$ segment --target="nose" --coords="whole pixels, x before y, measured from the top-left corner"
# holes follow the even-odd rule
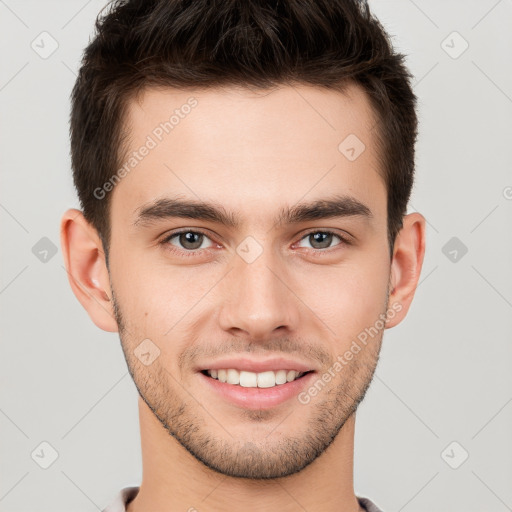
[[[282,336],[296,330],[298,325],[299,313],[298,309],[300,301],[295,294],[283,263],[278,257],[273,257],[271,250],[267,249],[254,261],[249,263],[235,254],[233,268],[221,282],[222,303],[219,317],[220,327],[227,332],[237,336],[244,336],[256,340],[268,339],[273,336]]]

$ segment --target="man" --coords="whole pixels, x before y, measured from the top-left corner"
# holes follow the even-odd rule
[[[353,487],[353,447],[356,410],[370,383],[377,363],[384,329],[397,325],[406,316],[418,281],[425,251],[425,220],[419,213],[405,214],[413,180],[416,127],[415,99],[402,56],[394,53],[383,29],[363,2],[343,0],[229,1],[129,0],[115,2],[97,24],[97,34],[86,50],[72,96],[71,145],[74,179],[83,211],[69,209],[61,220],[61,242],[72,289],[98,328],[119,333],[128,368],[138,390],[144,480],[139,487],[124,487],[107,512],[241,511],[379,511],[369,499],[356,496]]]

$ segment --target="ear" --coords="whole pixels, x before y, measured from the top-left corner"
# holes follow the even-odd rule
[[[95,228],[87,222],[81,211],[74,209],[69,209],[64,214],[61,220],[60,233],[61,247],[66,269],[71,287],[76,297],[88,313],[93,322],[101,329],[111,332],[117,332],[118,328],[110,295],[110,281],[106,264],[102,243]]]
[[[395,315],[389,317],[386,323],[386,328],[391,328],[398,324],[405,318],[413,298],[419,280],[425,252],[425,229],[426,219],[420,214],[416,212],[404,216],[403,226],[396,238],[393,252],[393,256],[391,265],[389,306],[395,311]]]

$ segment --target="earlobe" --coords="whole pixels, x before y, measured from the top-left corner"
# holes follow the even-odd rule
[[[69,282],[76,297],[88,313],[93,322],[104,331],[117,332],[118,328],[114,313],[110,295],[110,282],[101,240],[95,228],[88,223],[80,210],[70,209],[63,214],[60,229],[61,247]]]
[[[403,220],[403,226],[396,238],[391,266],[390,289],[388,308],[393,308],[396,314],[389,318],[386,324],[386,328],[394,327],[404,319],[411,304],[420,277],[425,251],[425,218],[420,214],[415,212],[405,216]]]

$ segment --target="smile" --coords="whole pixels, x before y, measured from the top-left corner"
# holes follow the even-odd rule
[[[289,370],[283,369],[275,371],[271,370],[257,373],[249,371],[233,369],[214,369],[210,370],[204,370],[203,373],[221,382],[248,388],[268,388],[282,385],[297,379],[310,372],[300,372],[293,370]]]

